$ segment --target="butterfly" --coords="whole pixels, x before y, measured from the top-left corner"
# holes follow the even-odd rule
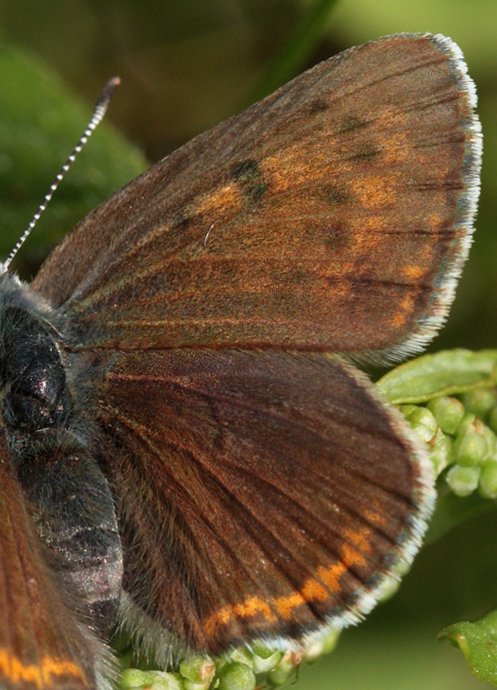
[[[0,280],[1,370],[0,501],[0,685],[9,690],[91,690],[104,684],[112,664],[105,640],[116,620],[134,629],[160,631],[169,646],[218,654],[238,643],[261,639],[280,647],[295,646],[327,629],[356,623],[375,603],[383,582],[394,574],[399,559],[410,561],[418,548],[435,499],[428,458],[396,411],[388,406],[354,362],[389,363],[420,350],[444,322],[469,245],[476,208],[481,141],[474,89],[458,47],[444,36],[398,34],[351,49],[316,66],[252,107],[190,141],[101,204],[54,249],[29,287],[4,267]]]

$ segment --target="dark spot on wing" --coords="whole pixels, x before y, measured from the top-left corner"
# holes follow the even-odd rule
[[[256,201],[265,193],[266,189],[266,185],[264,183],[260,183],[253,186],[250,191],[250,197],[252,201]]]
[[[341,132],[352,132],[356,131],[361,128],[366,126],[368,123],[366,121],[354,116],[347,115],[344,119],[342,125]]]
[[[186,214],[183,210],[177,212],[173,218],[172,223],[173,227],[177,228],[184,229],[191,225],[193,221],[193,216]]]
[[[372,160],[380,154],[381,150],[377,147],[370,143],[366,143],[361,145],[357,151],[352,155],[352,159],[363,161]]]
[[[309,113],[311,114],[323,112],[329,109],[329,104],[323,100],[322,99],[318,99],[309,104]]]
[[[246,159],[232,165],[230,171],[231,177],[241,188],[242,192],[249,202],[257,202],[263,196],[267,189],[267,185],[260,170],[258,162],[254,159]]]
[[[344,186],[330,184],[323,187],[323,196],[326,201],[330,204],[342,204],[348,201],[351,197],[350,193],[346,190]]]
[[[258,162],[254,159],[247,159],[236,163],[232,165],[231,170],[231,175],[234,180],[237,181],[241,180],[246,181],[253,179],[253,177],[259,173],[259,169]]]

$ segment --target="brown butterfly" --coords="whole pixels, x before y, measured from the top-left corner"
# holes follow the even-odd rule
[[[2,418],[0,470],[0,685],[9,690],[94,689],[109,673],[109,655],[104,640],[117,618],[134,627],[163,631],[168,645],[216,653],[257,637],[283,646],[294,645],[325,629],[352,624],[373,607],[381,584],[394,573],[399,557],[410,561],[417,549],[434,501],[430,465],[398,414],[385,403],[351,361],[388,362],[420,350],[444,321],[468,247],[476,207],[481,142],[473,88],[459,49],[447,37],[405,34],[384,38],[333,57],[279,89],[275,94],[191,141],[103,203],[70,233],[48,258],[30,288],[5,270],[0,279]]]

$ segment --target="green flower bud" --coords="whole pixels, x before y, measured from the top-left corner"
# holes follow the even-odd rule
[[[401,405],[399,409],[405,418],[408,419],[410,415],[413,411],[418,409],[419,406],[412,404],[403,404],[405,405]]]
[[[483,435],[477,431],[468,431],[457,434],[453,447],[453,456],[457,464],[463,467],[469,467],[477,465],[481,463],[485,457],[488,451],[487,444]]]
[[[476,425],[482,422],[472,413],[466,412],[461,422],[457,431],[458,434],[462,434],[468,431],[473,431],[476,429]]]
[[[453,451],[453,443],[450,437],[448,436],[439,428],[437,431],[434,442],[430,449],[429,456],[434,466],[435,476],[437,476],[449,465],[454,462]]]
[[[454,435],[456,432],[465,414],[465,410],[463,404],[455,398],[444,396],[431,400],[427,405],[428,409],[432,412],[440,428],[444,433]]]
[[[256,683],[256,679],[252,670],[245,663],[237,662],[230,662],[225,665],[219,675],[219,690],[254,690]]]
[[[302,657],[305,662],[310,664],[314,662],[324,655],[329,653],[334,650],[338,642],[340,635],[340,630],[330,630],[327,635],[318,637],[307,645],[306,649],[302,652]]]
[[[144,687],[146,683],[144,679],[149,679],[148,673],[134,668],[128,668],[122,671],[120,683],[122,688],[127,690],[128,689],[139,688]]]
[[[481,466],[481,470],[478,490],[480,495],[484,498],[493,499],[497,498],[497,461],[489,459],[483,462]]]
[[[302,661],[302,655],[297,652],[286,651],[280,663],[273,670],[268,673],[267,681],[270,686],[279,686],[286,682],[292,675],[296,674],[297,669]]]
[[[200,655],[193,655],[185,658],[180,664],[179,670],[181,674],[185,679],[184,685],[186,690],[207,690],[209,687],[215,672],[215,664],[209,657]]]
[[[249,649],[245,646],[239,646],[239,647],[232,649],[229,654],[228,662],[237,662],[247,665],[251,670],[253,667],[253,655]]]
[[[170,673],[158,671],[141,671],[137,669],[127,669],[122,672],[121,679],[121,687],[127,690],[129,689],[148,688],[152,690],[183,690],[183,683],[180,675],[175,673]]]
[[[472,413],[482,418],[485,418],[495,405],[497,401],[493,389],[483,388],[469,391],[465,393],[461,396],[461,401],[467,411]]]
[[[448,471],[446,479],[447,483],[454,494],[462,497],[470,495],[478,486],[480,475],[480,467],[466,467],[455,465]]]
[[[489,459],[493,458],[497,460],[497,438],[493,431],[485,424],[481,423],[479,431],[483,436],[486,442],[487,448],[486,458],[484,459]]]
[[[433,414],[426,407],[417,407],[409,415],[408,420],[413,429],[418,433],[422,440],[428,443],[433,440],[437,430],[437,423]]]
[[[251,647],[253,654],[253,670],[255,674],[266,673],[276,667],[276,666],[281,660],[283,656],[283,652],[269,649],[260,642],[257,641],[251,645]]]

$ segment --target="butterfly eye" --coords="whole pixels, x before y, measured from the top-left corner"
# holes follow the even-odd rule
[[[27,312],[18,308],[7,308],[5,312],[5,320],[11,324],[11,329],[5,329],[2,368],[3,383],[6,388],[4,400],[4,411],[6,423],[13,428],[34,431],[55,426],[62,416],[67,416],[71,407],[68,395],[65,391],[66,377],[57,347],[52,336],[39,319]]]

